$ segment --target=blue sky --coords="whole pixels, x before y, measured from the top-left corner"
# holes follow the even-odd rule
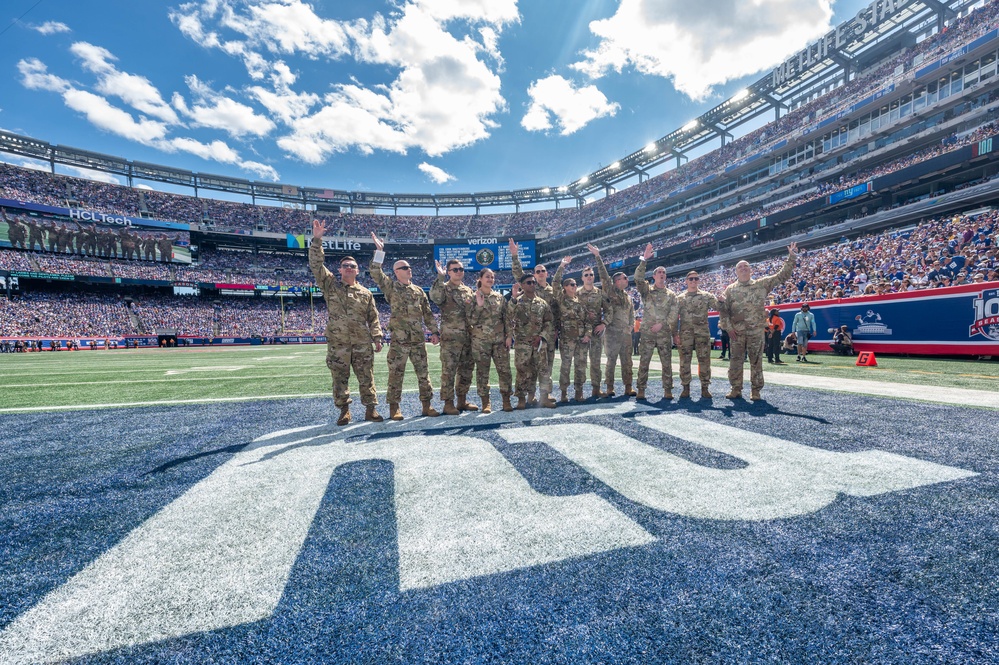
[[[299,185],[386,192],[471,192],[565,184],[645,145],[727,98],[782,59],[868,4],[859,0],[711,0],[592,0],[519,2],[515,0],[365,0],[347,3],[326,0],[195,0],[188,2],[129,1],[6,0],[0,15],[0,128],[58,144],[209,173]]]

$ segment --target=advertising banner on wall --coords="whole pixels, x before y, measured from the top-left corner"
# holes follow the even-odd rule
[[[855,350],[920,355],[954,355],[999,356],[999,283],[993,282],[884,295],[808,302],[815,318],[817,334],[809,343],[809,349],[827,350],[832,342],[832,332],[844,324],[852,336]],[[801,303],[775,305],[780,311],[788,332]],[[716,313],[710,319],[713,336],[718,334],[718,318]]]
[[[463,240],[451,240],[435,243],[434,250],[435,259],[444,265],[450,260],[459,259],[467,270],[480,270],[484,268],[495,270],[510,270],[512,265],[507,238],[488,237]],[[536,254],[536,243],[534,239],[515,239],[521,264],[524,269],[534,269]]]

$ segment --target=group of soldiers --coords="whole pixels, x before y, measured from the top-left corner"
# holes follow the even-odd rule
[[[592,398],[615,397],[615,368],[620,361],[625,396],[645,400],[651,359],[658,351],[665,399],[673,399],[672,345],[679,346],[681,398],[690,398],[692,356],[696,352],[702,397],[711,399],[710,335],[708,311],[720,311],[719,325],[731,336],[730,399],[742,398],[744,355],[749,354],[753,400],[761,399],[763,332],[761,313],[770,290],[791,276],[797,249],[792,242],[787,260],[778,274],[753,280],[748,262],[736,265],[737,279],[720,298],[698,288],[699,274],[691,271],[686,277],[686,290],[677,295],[666,286],[666,268],[655,268],[651,284],[646,279],[646,265],[654,251],[647,245],[634,275],[644,310],[637,383],[633,383],[631,335],[636,317],[625,272],[609,275],[596,246],[590,245],[602,286],[596,288],[594,268],[583,269],[581,287],[571,278],[562,278],[571,257],[563,258],[550,284],[546,267],[539,264],[530,272],[524,272],[515,241],[510,240],[511,269],[516,280],[509,300],[493,289],[496,277],[488,267],[480,272],[474,290],[464,283],[465,267],[458,259],[439,264],[429,295],[412,282],[412,267],[403,259],[393,263],[394,279],[383,272],[384,242],[372,233],[376,249],[369,272],[390,305],[387,399],[390,419],[403,420],[400,408],[403,380],[407,362],[416,370],[423,417],[441,415],[431,404],[433,396],[426,351],[426,331],[440,350],[441,367],[440,398],[445,416],[481,408],[467,400],[474,372],[482,413],[491,413],[490,366],[496,367],[504,412],[531,406],[556,407],[551,374],[557,341],[561,363],[559,382],[561,404],[569,401],[570,378],[575,402],[583,401],[588,366]],[[338,426],[351,422],[348,382],[351,369],[357,377],[366,420],[380,422],[373,373],[374,353],[382,349],[383,334],[372,294],[357,282],[359,264],[353,256],[341,258],[339,280],[325,267],[322,241],[326,223],[315,219],[308,263],[327,302],[327,363],[332,375],[334,404],[339,408]],[[440,309],[439,327],[428,304],[431,299]],[[511,371],[511,349],[517,380]]]
[[[68,223],[40,222],[4,216],[8,226],[8,236],[12,247],[32,251],[36,248],[41,251],[76,254],[104,258],[118,258],[168,262],[172,259],[173,241],[167,234],[143,235],[125,228],[118,230],[102,230],[93,225],[81,225],[78,229]]]

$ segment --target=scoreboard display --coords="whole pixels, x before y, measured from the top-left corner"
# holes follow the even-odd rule
[[[451,240],[435,243],[434,250],[435,259],[446,265],[447,261],[454,259],[460,260],[466,269],[474,271],[489,268],[493,270],[511,270],[512,263],[507,239],[490,238],[474,238],[459,240]],[[531,239],[515,239],[522,267],[526,270],[533,269],[536,255],[536,240]]]

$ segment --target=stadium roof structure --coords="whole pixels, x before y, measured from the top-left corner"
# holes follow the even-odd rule
[[[980,0],[876,0],[852,17],[780,64],[776,69],[710,110],[650,144],[567,185],[536,187],[516,190],[460,194],[406,194],[347,191],[256,181],[195,172],[52,144],[0,130],[0,151],[47,162],[54,173],[56,164],[96,170],[125,177],[131,187],[136,179],[192,187],[196,196],[200,190],[212,190],[287,203],[356,208],[433,208],[437,213],[442,208],[514,207],[518,212],[522,204],[553,203],[557,209],[562,201],[572,201],[580,207],[588,196],[601,192],[611,194],[618,184],[637,178],[639,183],[650,177],[649,170],[674,159],[678,167],[692,151],[718,139],[722,146],[734,138],[732,130],[764,114],[773,113],[775,121],[783,112],[850,79],[851,75],[916,42],[917,35],[941,29],[960,12]]]

